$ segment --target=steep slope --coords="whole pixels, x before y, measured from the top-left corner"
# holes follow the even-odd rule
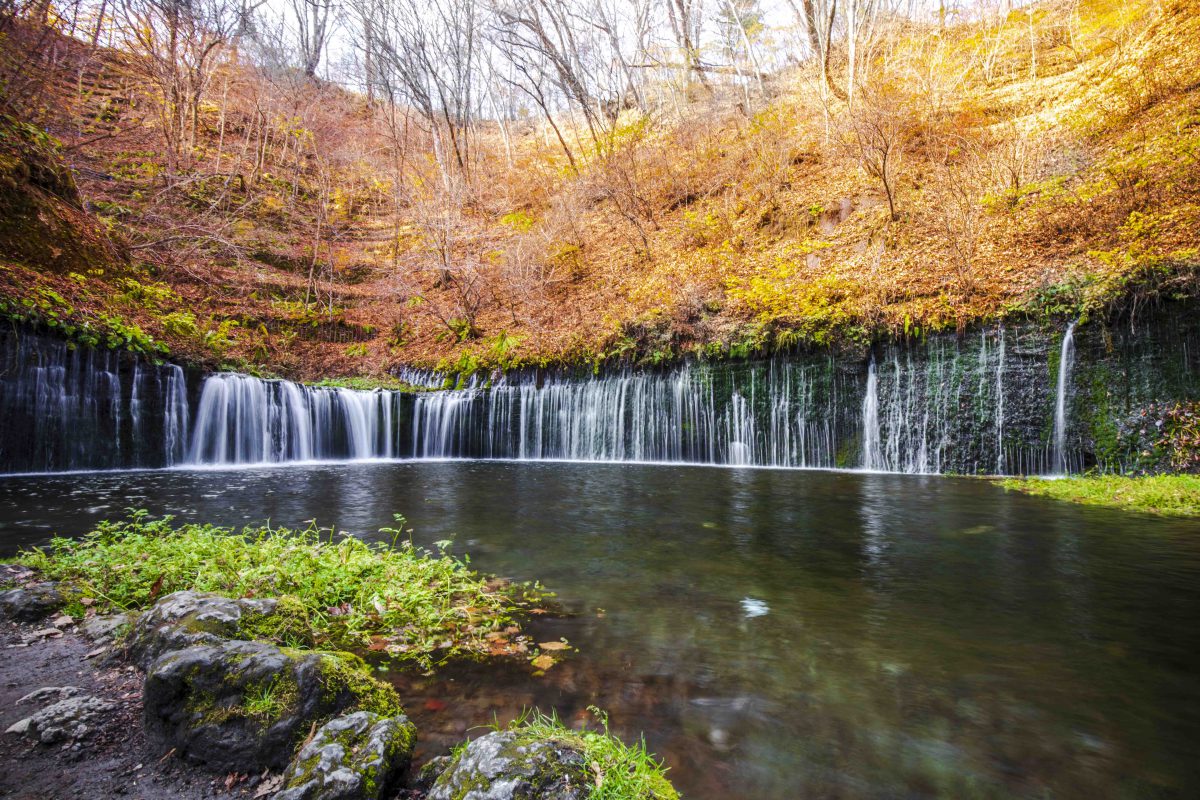
[[[84,48],[41,105],[42,123],[62,140],[96,225],[85,220],[78,202],[26,180],[36,192],[59,198],[56,214],[15,213],[6,294],[23,299],[43,290],[56,293],[70,310],[136,327],[188,360],[310,379],[333,376],[383,378],[401,363],[460,371],[525,364],[667,361],[690,356],[724,358],[798,347],[860,348],[874,337],[918,335],[1011,317],[1120,317],[1149,302],[1196,296],[1200,246],[1200,9],[1195,1],[1062,3],[1052,0],[998,18],[946,26],[895,19],[885,25],[853,103],[833,97],[806,67],[774,76],[747,113],[740,91],[702,93],[686,108],[621,111],[602,139],[555,138],[529,120],[478,124],[470,170],[452,180],[436,169],[428,135],[398,124],[378,102],[234,56],[214,76],[182,168],[164,158],[153,82],[130,54]],[[114,267],[105,229],[133,254],[130,267]],[[47,165],[57,158],[46,140],[36,151]],[[71,240],[69,227],[95,232]]]

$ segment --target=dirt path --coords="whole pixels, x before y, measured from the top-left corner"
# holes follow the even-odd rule
[[[261,777],[216,775],[150,749],[142,732],[142,675],[134,668],[116,661],[104,663],[105,655],[85,658],[95,647],[81,636],[69,632],[58,638],[33,637],[34,628],[0,622],[0,731],[55,701],[18,704],[19,699],[40,688],[72,686],[117,705],[116,710],[104,716],[92,731],[75,743],[43,745],[17,733],[0,733],[0,797],[34,800],[75,800],[117,797],[135,800],[189,800],[196,798],[252,798],[261,784]]]

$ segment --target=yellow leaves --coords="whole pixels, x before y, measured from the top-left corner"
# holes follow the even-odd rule
[[[531,664],[539,670],[546,670],[552,667],[555,663],[553,656],[543,654],[531,660]]]
[[[516,210],[503,215],[499,220],[501,224],[521,233],[529,231],[533,226],[535,222],[534,218],[526,212],[522,210]]]

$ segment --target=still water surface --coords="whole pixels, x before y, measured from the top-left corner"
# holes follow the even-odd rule
[[[293,526],[312,518],[369,538],[397,512],[407,515],[419,544],[448,539],[480,569],[522,580],[538,579],[558,593],[571,616],[535,622],[538,639],[566,637],[580,650],[539,678],[516,666],[457,667],[437,677],[394,675],[422,731],[424,756],[434,754],[477,726],[535,705],[576,722],[591,703],[608,709],[615,732],[645,741],[669,763],[676,786],[694,800],[933,797],[1197,797],[1200,789],[1200,524],[1070,506],[1008,493],[981,481],[925,476],[563,463],[419,462],[309,466],[239,471],[105,473],[0,479],[0,550],[43,541],[53,532],[76,534],[130,506],[233,526],[266,520]]]

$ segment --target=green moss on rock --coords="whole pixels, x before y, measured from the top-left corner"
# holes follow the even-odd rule
[[[321,652],[321,677],[325,692],[331,699],[344,695],[352,696],[356,708],[377,714],[382,717],[396,717],[404,714],[402,703],[394,687],[375,678],[371,673],[370,667],[358,656],[344,652]]]

